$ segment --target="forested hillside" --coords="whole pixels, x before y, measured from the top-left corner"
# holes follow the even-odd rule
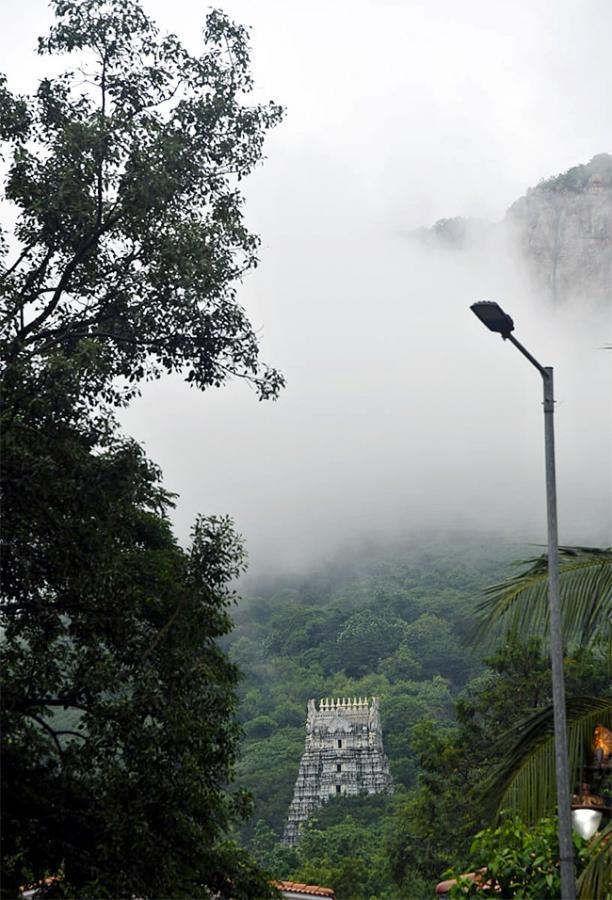
[[[244,733],[237,783],[254,795],[254,812],[241,837],[256,858],[275,875],[332,884],[341,898],[426,896],[447,867],[455,863],[485,820],[469,795],[489,763],[491,741],[525,713],[549,701],[549,669],[539,644],[475,644],[473,609],[484,589],[514,571],[511,561],[533,555],[533,547],[467,538],[419,540],[382,551],[376,549],[285,583],[269,586],[240,604],[229,646],[230,656],[244,672],[239,711]],[[334,799],[311,820],[296,851],[281,847],[279,842],[304,745],[307,698],[342,696],[380,696],[385,746],[395,784],[395,796]],[[568,660],[568,692],[597,690],[598,674],[591,653],[581,653]]]
[[[470,610],[481,588],[500,576],[510,561],[510,552],[499,545],[486,552],[479,545],[446,547],[432,542],[379,553],[372,551],[364,558],[336,565],[244,601],[236,614],[236,627],[231,640],[230,656],[244,672],[240,710],[245,736],[238,780],[256,796],[256,816],[280,831],[289,804],[303,746],[306,704],[308,697],[377,695],[381,698],[386,750],[395,782],[408,788],[414,784],[416,771],[410,733],[413,725],[424,718],[449,719],[452,714],[452,696],[480,671],[480,657],[469,644]]]

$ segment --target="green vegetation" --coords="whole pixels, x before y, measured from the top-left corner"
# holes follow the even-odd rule
[[[241,792],[228,793],[238,746],[236,670],[218,644],[230,628],[231,582],[243,568],[243,548],[228,519],[197,518],[188,551],[178,546],[167,519],[171,498],[161,485],[160,473],[135,442],[120,435],[113,412],[133,396],[141,379],[179,371],[199,389],[221,384],[233,375],[248,379],[263,397],[275,396],[283,377],[259,364],[256,335],[235,298],[234,279],[256,262],[257,239],[244,228],[237,182],[260,160],[264,132],[281,118],[279,107],[243,104],[251,85],[246,31],[215,10],[207,18],[203,55],[191,56],[173,36],[161,36],[137,3],[126,0],[53,0],[56,23],[40,44],[40,53],[76,54],[80,70],[42,81],[34,97],[14,97],[0,80],[0,135],[6,143],[6,194],[17,224],[2,242],[2,582],[3,896],[16,898],[20,886],[48,875],[59,876],[63,897],[265,897],[271,892],[264,876],[232,838],[232,828],[249,810]]]
[[[600,722],[612,723],[612,699],[609,680],[610,650],[612,643],[612,548],[560,548],[560,593],[563,631],[570,648],[589,648],[600,676],[595,682],[583,679],[584,695],[571,697],[567,701],[568,749],[570,768],[577,777],[584,760],[584,748],[588,745],[595,727]],[[507,805],[519,811],[526,821],[533,822],[554,808],[556,793],[552,706],[548,706],[536,711],[520,724],[501,759],[487,778],[488,796],[495,797],[498,808]],[[530,561],[529,567],[519,575],[489,589],[477,612],[481,619],[481,634],[503,625],[514,640],[525,640],[528,635],[539,635],[544,641],[548,635],[547,558],[541,557]],[[575,665],[578,652],[574,649],[566,662]]]
[[[612,549],[562,548],[560,556],[562,619],[569,646],[589,648],[596,667],[592,671],[595,680],[584,679],[584,688],[591,696],[572,696],[571,681],[567,708],[569,765],[574,785],[583,780],[585,763],[591,763],[590,750],[595,726],[604,723],[612,726],[612,696],[610,686],[612,587]],[[506,804],[518,813],[531,829],[537,825],[540,817],[555,810],[556,801],[553,711],[550,705],[541,710],[535,710],[520,723],[497,763],[486,776],[482,789],[484,806],[499,812]],[[490,589],[480,610],[485,628],[506,622],[515,638],[528,633],[546,636],[548,619],[546,596],[546,557],[531,560],[531,566],[520,575]],[[612,895],[612,857],[609,846],[612,826],[610,822],[576,855],[579,900],[608,900]],[[481,853],[487,850],[492,861],[486,864],[486,872],[495,879],[500,866],[509,882],[502,888],[511,896],[544,896],[540,875],[526,864],[526,856],[513,858],[509,847],[498,847],[503,835],[502,831],[485,833]],[[594,792],[610,801],[612,794],[612,773],[605,767],[597,771],[590,769],[589,781]],[[555,853],[548,853],[548,896],[558,896]],[[522,851],[529,846],[530,837],[525,831]],[[498,839],[497,856],[491,852],[491,840],[495,843]],[[543,856],[532,848],[529,857],[539,859]],[[552,859],[554,872],[549,871]]]
[[[557,900],[561,895],[561,884],[558,855],[558,837],[556,818],[543,818],[527,826],[521,818],[505,813],[499,827],[486,829],[477,834],[470,848],[464,872],[472,875],[463,874],[456,877],[456,883],[450,891],[450,897],[457,900],[463,897],[482,897],[483,886],[505,898],[530,898],[534,900]],[[610,900],[612,896],[612,856],[609,851],[609,842],[612,835],[610,824],[588,843],[573,832],[575,868],[577,877],[577,892],[580,900]]]
[[[244,669],[240,712],[245,732],[237,782],[253,793],[256,813],[241,835],[253,855],[277,877],[334,885],[342,900],[428,896],[450,866],[456,875],[473,869],[475,856],[469,850],[476,834],[487,830],[495,813],[491,801],[505,796],[489,782],[506,758],[516,760],[515,743],[521,739],[521,724],[534,715],[550,718],[550,669],[542,637],[528,638],[518,629],[481,636],[476,650],[473,610],[482,589],[510,571],[507,547],[489,546],[486,555],[468,542],[437,541],[363,559],[352,567],[331,569],[328,578],[314,577],[243,603],[237,613],[238,626],[229,641],[230,656]],[[333,799],[311,819],[299,846],[291,851],[278,844],[304,744],[305,703],[309,696],[380,695],[385,744],[396,786],[394,797]],[[567,692],[578,709],[584,696],[600,697],[598,715],[605,717],[609,704],[601,699],[608,686],[604,632],[592,623],[592,604],[580,601],[592,638],[570,652],[565,661]],[[601,587],[603,566],[610,563],[609,552],[566,551],[563,578],[575,579],[578,569]],[[514,590],[513,602],[503,608],[513,615],[522,601],[516,590],[519,583],[530,585],[523,600],[537,607],[543,568],[541,559],[531,562],[524,576],[511,575],[505,582]],[[497,610],[500,588],[485,595]],[[554,797],[543,814],[554,812]],[[531,609],[533,627],[539,613]]]
[[[612,548],[560,547],[559,551],[560,593],[563,633],[566,641],[581,647],[612,639]],[[476,607],[476,614],[481,623],[481,634],[502,628],[523,641],[534,635],[547,636],[549,619],[548,590],[548,563],[546,555],[528,561],[528,568],[503,582],[488,588],[484,600]]]
[[[542,180],[538,184],[538,190],[555,191],[565,191],[582,192],[594,176],[597,184],[606,189],[612,188],[612,154],[602,153],[593,157],[589,163],[572,167],[564,173]]]
[[[499,568],[500,562],[484,558],[467,541],[450,550],[434,540],[428,545],[408,548],[386,556],[374,554],[357,564],[332,567],[326,577],[307,576],[297,585],[279,588],[241,604],[235,616],[236,626],[228,645],[230,657],[242,670],[240,715],[245,731],[237,782],[253,793],[256,813],[246,838],[260,817],[280,834],[286,816],[303,747],[306,703],[311,696],[379,696],[383,704],[386,748],[395,782],[408,788],[415,785],[417,762],[411,743],[411,728],[424,717],[443,722],[452,718],[452,698],[482,667],[468,643],[473,598]],[[500,547],[498,561],[505,557]]]
[[[558,847],[557,824],[555,818],[541,819],[536,826],[527,825],[518,817],[507,817],[497,829],[488,829],[479,833],[470,848],[470,870],[479,876],[474,880],[461,876],[449,895],[455,900],[464,897],[482,897],[482,886],[486,884],[503,898],[532,898],[536,900],[556,900],[560,895],[561,886],[558,862]],[[574,850],[578,874],[583,870],[589,854],[588,848],[582,839],[574,834]]]

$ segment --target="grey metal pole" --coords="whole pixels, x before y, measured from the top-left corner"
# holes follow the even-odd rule
[[[554,726],[560,862],[562,900],[575,900],[576,892],[571,819],[571,800],[567,744],[566,711],[563,660],[563,647],[560,606],[557,513],[554,432],[554,399],[553,368],[538,366],[543,378],[543,398],[545,430],[545,455],[547,512],[550,639]]]
[[[576,889],[571,822],[571,800],[569,774],[563,658],[563,646],[560,607],[557,514],[554,438],[554,403],[553,368],[542,366],[512,334],[514,322],[497,304],[483,302],[471,306],[472,310],[490,330],[500,333],[504,340],[509,340],[539,371],[543,380],[544,407],[548,553],[550,640],[554,726],[559,846],[562,900],[576,900]]]

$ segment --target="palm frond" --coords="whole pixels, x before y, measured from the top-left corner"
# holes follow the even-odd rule
[[[548,707],[527,719],[500,742],[503,747],[503,754],[499,763],[480,786],[485,807],[494,819],[502,809],[513,809],[528,822],[534,822],[555,810],[556,802],[554,727],[552,707]],[[580,770],[589,752],[594,728],[599,722],[612,727],[612,697],[577,697],[567,701],[568,749],[570,776],[576,784],[579,780]]]
[[[563,633],[566,641],[587,645],[598,639],[612,639],[612,548],[559,547],[560,597]],[[479,637],[497,629],[509,630],[510,634],[520,639],[537,635],[547,636],[549,620],[548,587],[548,560],[546,554],[523,562],[529,568],[486,591],[484,600],[476,607],[475,614],[479,622]]]
[[[593,839],[590,845],[590,858],[577,883],[578,900],[612,900],[612,821]]]

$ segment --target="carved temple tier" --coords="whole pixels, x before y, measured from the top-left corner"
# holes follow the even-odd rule
[[[323,698],[317,704],[315,700],[308,700],[307,736],[283,839],[284,845],[293,846],[298,842],[302,823],[325,802],[336,796],[352,796],[363,794],[391,793],[393,788],[387,759],[384,752],[378,698]]]

